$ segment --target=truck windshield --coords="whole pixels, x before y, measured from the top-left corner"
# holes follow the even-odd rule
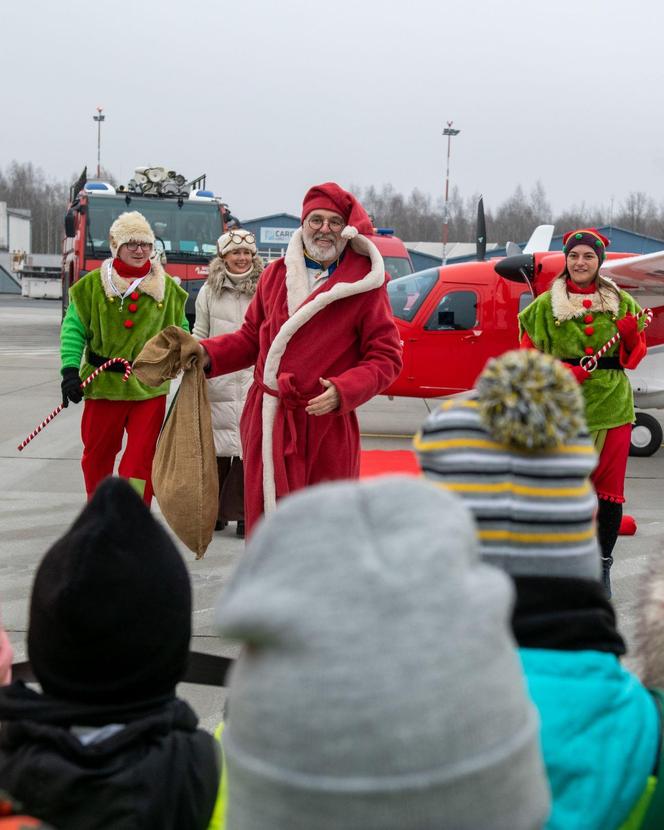
[[[383,256],[385,268],[391,279],[395,279],[403,276],[412,273],[413,269],[409,259],[404,257],[388,256]]]
[[[216,252],[216,242],[222,231],[221,215],[218,204],[211,202],[196,202],[185,200],[179,205],[177,199],[156,199],[132,197],[128,205],[124,196],[120,197],[105,196],[89,199],[88,225],[85,254],[99,258],[110,255],[108,237],[111,224],[122,212],[136,210],[144,215],[155,233],[157,250],[163,249],[170,260],[195,258],[208,261]]]
[[[395,279],[390,280],[387,285],[388,294],[391,304],[393,316],[408,322],[412,321],[417,312],[437,281],[439,272],[439,268],[432,268]]]

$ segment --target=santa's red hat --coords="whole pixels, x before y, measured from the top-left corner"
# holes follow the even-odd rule
[[[341,215],[347,225],[342,232],[342,237],[351,238],[358,234],[371,234],[373,230],[373,223],[363,207],[353,194],[345,190],[333,182],[328,182],[311,187],[304,197],[301,218],[303,222],[310,213],[316,210],[329,210]]]

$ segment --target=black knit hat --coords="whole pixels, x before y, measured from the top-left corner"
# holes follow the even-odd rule
[[[67,532],[49,549],[39,566],[32,589],[27,647],[34,672],[45,693],[67,700],[116,703],[135,702],[171,694],[185,673],[191,632],[191,588],[187,569],[173,542],[131,486],[123,479],[107,478]]]

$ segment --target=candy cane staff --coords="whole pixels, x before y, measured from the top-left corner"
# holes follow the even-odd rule
[[[136,211],[122,213],[111,226],[109,234],[111,257],[74,284],[69,291],[69,303],[61,331],[61,363],[63,406],[86,399],[80,428],[84,448],[81,463],[88,499],[104,478],[112,473],[126,432],[126,447],[119,464],[118,475],[128,478],[148,506],[152,498],[151,468],[157,440],[164,416],[169,383],[157,387],[147,387],[132,374],[124,384],[121,379],[122,368],[117,364],[100,376],[94,384],[81,390],[81,374],[85,377],[112,357],[121,357],[131,363],[149,339],[169,325],[179,325],[189,330],[184,310],[187,294],[162,268],[159,257],[153,256],[155,236],[147,220]]]
[[[105,363],[93,372],[86,380],[81,383],[80,389],[82,390],[97,378],[99,374],[117,363],[123,364],[124,368],[123,382],[126,382],[132,371],[131,364],[122,358],[111,358]],[[64,401],[54,409],[17,447],[18,451],[22,451],[63,409],[67,407],[68,401]]]
[[[639,316],[641,309],[632,297],[599,272],[609,240],[594,229],[582,229],[564,234],[565,269],[552,283],[550,289],[539,296],[519,315],[521,347],[535,348],[553,355],[567,364],[581,386],[585,404],[585,416],[599,455],[599,463],[591,477],[598,497],[597,529],[601,552],[604,584],[610,596],[610,569],[613,562],[613,550],[621,523],[625,476],[630,444],[631,426],[635,418],[632,388],[624,370],[635,368],[646,354],[645,328],[647,317]],[[593,371],[587,371],[585,357],[594,356],[612,338],[613,344],[599,356]]]

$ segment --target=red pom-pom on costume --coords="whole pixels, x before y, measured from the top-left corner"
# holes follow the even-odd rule
[[[623,514],[619,530],[619,535],[635,535],[637,529],[637,525],[635,520],[633,516],[625,514]]]
[[[131,313],[135,313],[138,309],[138,305],[136,303],[132,303],[128,305],[128,309]]]
[[[586,326],[584,330],[587,336],[591,336],[594,332],[594,327],[592,326]]]
[[[589,346],[585,348],[585,353],[588,355],[593,355],[594,353],[594,349],[591,347]]]
[[[130,296],[132,300],[138,300],[140,296],[139,292],[133,291]]]
[[[591,314],[587,314],[584,318],[584,322],[587,323],[592,323],[593,321],[593,317]]]
[[[592,301],[588,299],[584,300],[583,301],[583,306],[586,308],[590,308],[592,305]]]
[[[129,328],[133,327],[134,323],[133,320],[129,319],[128,319],[124,321],[124,326],[125,328]]]

